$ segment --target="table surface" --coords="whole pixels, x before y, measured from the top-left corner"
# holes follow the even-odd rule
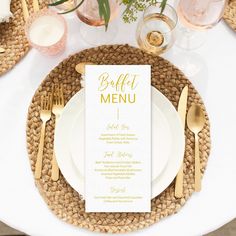
[[[201,235],[214,230],[236,217],[236,190],[235,186],[236,172],[235,142],[236,126],[235,120],[236,114],[236,93],[235,89],[236,81],[235,71],[236,51],[236,34],[223,21],[207,33],[207,41],[202,47],[195,51],[197,57],[204,63],[196,75],[189,78],[201,95],[205,103],[210,119],[211,125],[212,147],[208,165],[202,183],[202,191],[194,194],[178,214],[165,218],[158,223],[144,230],[124,235],[137,235],[188,236]],[[48,208],[35,186],[26,149],[26,127],[27,111],[34,93],[47,74],[60,62],[69,55],[89,47],[81,38],[79,32],[80,21],[72,14],[66,17],[69,28],[69,39],[66,51],[60,55],[52,57],[43,56],[33,49],[28,54],[14,69],[0,78],[0,177],[0,220],[17,229],[34,236],[39,235],[46,236],[51,235],[66,236],[80,235],[80,236],[97,234],[70,225],[57,218]],[[119,23],[119,31],[116,38],[110,44],[125,43],[136,46],[135,37],[136,23],[126,25]],[[176,65],[181,67],[181,61],[184,57],[183,52],[174,46],[164,57],[168,59]]]

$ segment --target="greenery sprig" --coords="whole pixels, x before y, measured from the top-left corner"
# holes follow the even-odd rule
[[[155,0],[122,0],[121,3],[122,4],[126,6],[126,8],[122,16],[125,23],[129,23],[133,22],[137,20],[137,13],[141,11],[144,11],[149,5],[154,4],[158,1]],[[110,13],[111,15],[110,9],[109,0],[97,0],[99,8],[99,12],[100,18],[105,22],[105,26],[107,30],[107,28],[110,20]],[[67,11],[59,13],[61,14],[66,14],[71,12],[75,10],[81,6],[86,0],[81,0],[81,1],[77,6]],[[57,6],[64,3],[68,1],[69,0],[58,0],[48,5],[51,6]],[[167,3],[167,0],[162,0],[160,6],[161,10],[161,14],[162,14],[164,10]]]
[[[157,0],[123,0],[122,3],[122,4],[126,5],[126,9],[123,14],[123,20],[125,23],[129,23],[133,22],[137,20],[137,16],[138,12],[143,11],[149,6],[158,2]],[[162,0],[160,6],[161,10],[161,14],[162,14],[164,10],[167,3],[167,0]]]

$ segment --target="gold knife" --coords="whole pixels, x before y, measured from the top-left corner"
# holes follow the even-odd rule
[[[183,89],[180,96],[178,106],[178,113],[181,119],[184,130],[185,130],[186,116],[187,107],[188,91],[188,85],[186,85]],[[181,198],[183,195],[183,164],[182,164],[178,173],[176,177],[175,184],[175,197],[177,198]]]

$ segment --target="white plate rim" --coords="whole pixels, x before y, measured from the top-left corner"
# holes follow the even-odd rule
[[[63,175],[67,181],[79,194],[83,195],[83,191],[81,191],[81,186],[84,186],[84,180],[75,166],[72,164],[73,162],[69,149],[68,138],[72,127],[68,127],[70,122],[66,122],[69,116],[75,114],[77,107],[75,106],[77,102],[83,95],[83,88],[71,98],[64,108],[55,130],[55,139],[54,144],[57,161],[60,169]],[[171,126],[177,130],[175,132],[171,132],[175,135],[174,140],[178,140],[178,144],[176,141],[174,151],[172,150],[175,154],[170,157],[173,159],[169,158],[167,164],[162,173],[152,184],[152,198],[156,197],[168,187],[175,177],[182,163],[184,155],[185,147],[185,138],[183,126],[180,118],[175,108],[169,100],[159,91],[156,88],[152,87],[152,99],[162,99],[163,109],[169,109],[170,115],[174,117],[175,123],[174,125],[171,121]],[[173,158],[173,157],[174,155],[179,158]]]

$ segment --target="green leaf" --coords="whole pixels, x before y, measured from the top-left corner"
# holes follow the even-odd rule
[[[161,5],[160,3],[161,10],[161,14],[162,14],[164,10],[167,3],[167,0],[162,0]]]
[[[101,19],[104,20],[105,25],[105,29],[107,30],[110,19],[110,7],[109,0],[97,0],[99,8],[99,14]]]
[[[110,19],[110,13],[111,15],[110,8],[109,0],[104,0],[105,7],[106,11],[106,14],[104,18],[105,22],[106,29],[107,29]]]
[[[69,0],[61,0],[48,4],[48,6],[56,6],[68,1]]]
[[[75,7],[70,10],[69,10],[65,12],[61,12],[58,14],[66,14],[72,12],[81,6],[85,0],[81,0],[81,2]]]

